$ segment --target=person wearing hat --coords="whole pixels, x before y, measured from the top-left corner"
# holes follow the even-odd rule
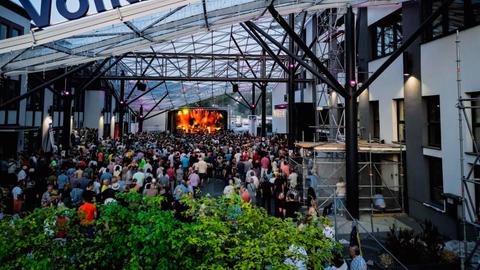
[[[119,190],[120,186],[118,182],[114,182],[111,186],[109,186],[101,193],[101,197],[102,201],[104,201],[110,198],[116,199],[116,195]]]

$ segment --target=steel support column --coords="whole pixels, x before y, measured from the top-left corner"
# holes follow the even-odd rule
[[[140,108],[138,120],[138,131],[139,133],[143,132],[143,124],[144,120],[143,109],[143,105],[141,105]]]
[[[63,94],[63,116],[62,137],[62,149],[68,152],[70,148],[70,143],[71,123],[72,103],[73,97],[71,93],[67,89]]]
[[[288,96],[288,148],[293,150],[296,137],[295,108],[295,76],[294,72],[295,62],[293,55],[294,51],[294,41],[291,35],[289,37],[289,45],[288,50],[290,53],[289,55],[288,76],[287,92]],[[289,25],[293,30],[295,26],[295,19],[294,14],[289,14],[288,21],[289,19]]]
[[[355,94],[356,92],[356,78],[355,71],[356,60],[355,37],[355,17],[351,6],[349,7],[345,16],[345,66],[346,78],[345,87],[347,94],[345,98],[345,127],[346,163],[346,186],[347,190],[346,199],[346,207],[348,211],[354,219],[359,219],[359,189],[358,184],[359,180],[358,173],[358,146],[357,115],[358,107]]]
[[[124,101],[125,95],[125,80],[121,80],[120,85],[120,95],[119,114],[119,139],[122,143],[123,142],[124,124],[124,118],[125,100]],[[125,76],[124,72],[122,70],[122,76]]]
[[[251,115],[255,115],[256,111],[256,107],[255,92],[255,87],[256,87],[253,83],[252,85],[252,101],[250,105],[250,107]]]
[[[262,84],[261,87],[261,105],[262,109],[261,114],[262,112],[261,119],[261,136],[264,137],[267,135],[266,128],[266,115],[267,111],[266,104],[266,84]]]

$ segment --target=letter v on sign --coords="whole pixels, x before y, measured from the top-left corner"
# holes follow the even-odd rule
[[[42,28],[50,25],[51,11],[51,0],[42,0],[41,3],[40,14],[38,13],[31,3],[30,0],[20,0],[20,2],[37,27]]]

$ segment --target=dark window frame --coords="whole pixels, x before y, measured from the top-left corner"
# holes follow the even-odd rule
[[[405,124],[406,126],[405,115],[405,102],[403,98],[399,99],[394,99],[395,105],[396,124],[397,130],[397,142],[400,143],[405,143],[406,139]],[[401,120],[400,108],[400,104],[402,104],[403,112],[403,120]],[[401,130],[403,130],[403,139],[401,139]]]
[[[402,16],[401,9],[395,11],[378,21],[369,26],[369,31],[371,35],[371,40],[372,60],[384,57],[390,55],[397,49],[401,46],[403,40],[402,27]],[[392,39],[388,44],[387,42],[387,32],[385,32],[389,29],[391,29]]]
[[[442,159],[437,157],[429,156],[425,156],[427,160],[428,170],[429,180],[428,178],[429,184],[429,196],[430,202],[436,205],[443,205],[444,201],[443,194],[443,168]]]
[[[459,3],[455,2],[440,15],[432,24],[428,26],[423,36],[423,42],[428,42],[453,34],[457,30],[461,31],[475,26],[480,25],[480,1],[476,0],[464,0]],[[422,21],[432,14],[441,4],[443,0],[422,0]],[[462,12],[460,16],[462,21],[451,19],[456,17],[452,15],[459,10]],[[451,8],[456,4],[460,4],[462,8],[458,9]],[[459,24],[455,27],[455,23]],[[436,34],[436,29],[438,29]]]
[[[380,128],[379,105],[379,101],[377,100],[375,101],[370,101],[370,108],[372,119],[372,139],[380,139]]]
[[[440,95],[434,95],[432,96],[427,96],[423,97],[425,101],[426,110],[427,128],[427,146],[433,147],[441,149],[441,141],[442,137],[441,130],[441,116]]]
[[[19,32],[19,36],[23,35],[24,33],[24,27],[23,27],[20,25],[6,19],[0,17],[0,24],[2,24],[6,26],[7,28],[7,39],[12,37],[13,35],[13,30],[15,30]]]
[[[476,152],[480,150],[480,96],[480,92],[472,92],[474,93],[470,93],[470,98],[472,99],[471,104],[472,109],[471,110],[471,122],[473,135],[474,137],[472,141],[472,152]],[[475,140],[477,143],[478,149],[475,149]],[[479,118],[478,120],[477,118],[477,113]],[[478,131],[478,135],[477,136],[476,131]]]

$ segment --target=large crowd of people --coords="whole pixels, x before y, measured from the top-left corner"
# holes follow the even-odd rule
[[[289,217],[295,218],[300,208],[301,179],[293,167],[289,165],[288,158],[294,154],[288,151],[286,138],[282,136],[258,137],[227,132],[213,134],[183,134],[153,133],[131,134],[125,136],[123,141],[110,139],[96,140],[90,136],[82,142],[78,141],[67,155],[65,151],[58,153],[24,153],[15,158],[4,159],[0,161],[2,194],[0,203],[2,213],[17,215],[29,212],[36,208],[61,205],[87,212],[90,220],[94,218],[92,203],[107,203],[117,200],[116,194],[120,192],[137,192],[147,197],[165,196],[169,206],[174,207],[182,196],[196,197],[201,195],[201,187],[207,184],[209,179],[224,180],[224,195],[239,194],[243,200],[265,208],[269,214],[284,218]],[[308,196],[307,205],[313,207],[307,213],[316,213],[314,195],[311,188]]]

